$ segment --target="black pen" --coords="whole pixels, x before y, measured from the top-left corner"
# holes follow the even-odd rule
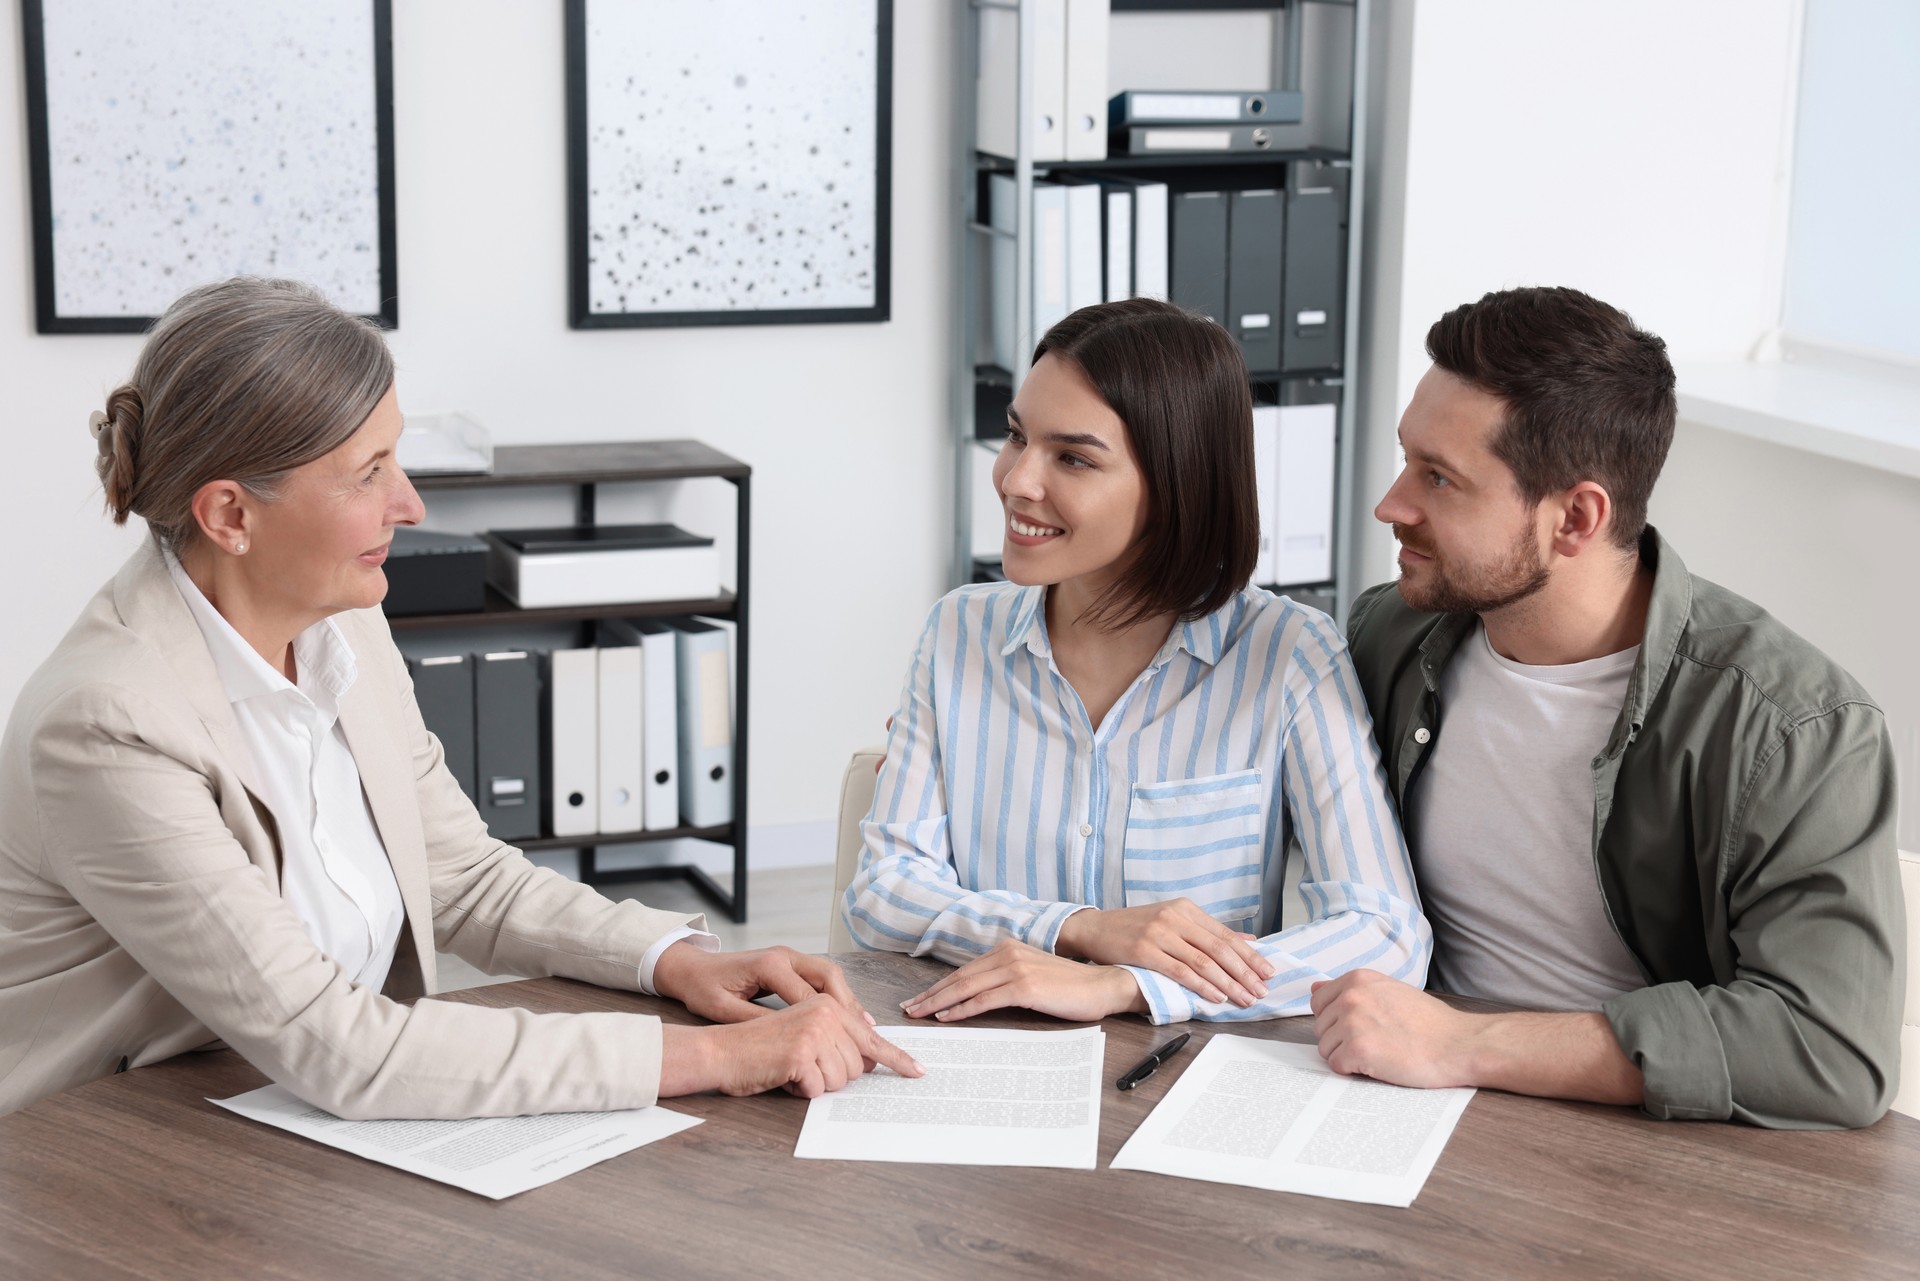
[[[1157,1069],[1181,1050],[1190,1038],[1190,1034],[1183,1032],[1172,1040],[1154,1050],[1117,1080],[1116,1085],[1119,1090],[1131,1090],[1149,1078]]]

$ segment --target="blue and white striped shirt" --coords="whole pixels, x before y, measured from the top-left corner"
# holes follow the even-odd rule
[[[1009,937],[1052,952],[1065,917],[1084,907],[1120,908],[1187,896],[1229,927],[1262,935],[1256,945],[1277,970],[1266,997],[1248,1009],[1210,1002],[1164,975],[1130,966],[1157,1022],[1270,1018],[1307,1012],[1311,982],[1370,967],[1422,987],[1433,946],[1345,642],[1327,616],[1262,590],[1249,588],[1206,617],[1177,627],[1095,731],[1079,698],[1053,663],[1044,618],[1044,588],[1001,584],[961,587],[934,606],[912,662],[864,834],[863,862],[842,903],[851,934],[864,946],[964,963]],[[1279,932],[1285,851],[1292,836],[1304,851],[1305,923]]]

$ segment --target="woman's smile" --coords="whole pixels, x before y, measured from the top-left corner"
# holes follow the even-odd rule
[[[1037,546],[1064,534],[1064,529],[1044,524],[1008,512],[1008,537],[1024,546]]]

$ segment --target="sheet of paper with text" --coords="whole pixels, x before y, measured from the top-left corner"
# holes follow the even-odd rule
[[[1333,1073],[1312,1046],[1216,1034],[1116,1155],[1111,1168],[1151,1171],[1174,1176],[1381,1205],[1409,1206],[1417,1196],[1475,1090],[1469,1089],[1410,1089]]]
[[[659,1107],[597,1113],[566,1113],[466,1120],[345,1120],[303,1101],[279,1085],[271,1085],[232,1098],[207,1100],[242,1116],[362,1157],[494,1199],[501,1199],[547,1183],[701,1123],[701,1119]]]
[[[924,1077],[909,1080],[881,1067],[838,1091],[811,1101],[795,1151],[796,1158],[1092,1169],[1096,1167],[1105,1036],[1099,1027],[1038,1032],[938,1027],[879,1027],[879,1032],[914,1056],[927,1070]]]

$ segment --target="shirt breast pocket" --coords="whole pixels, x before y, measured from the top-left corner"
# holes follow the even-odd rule
[[[1131,790],[1123,858],[1124,898],[1129,907],[1187,897],[1222,923],[1239,930],[1253,930],[1260,914],[1264,831],[1262,770],[1251,769],[1210,777],[1136,785]]]

